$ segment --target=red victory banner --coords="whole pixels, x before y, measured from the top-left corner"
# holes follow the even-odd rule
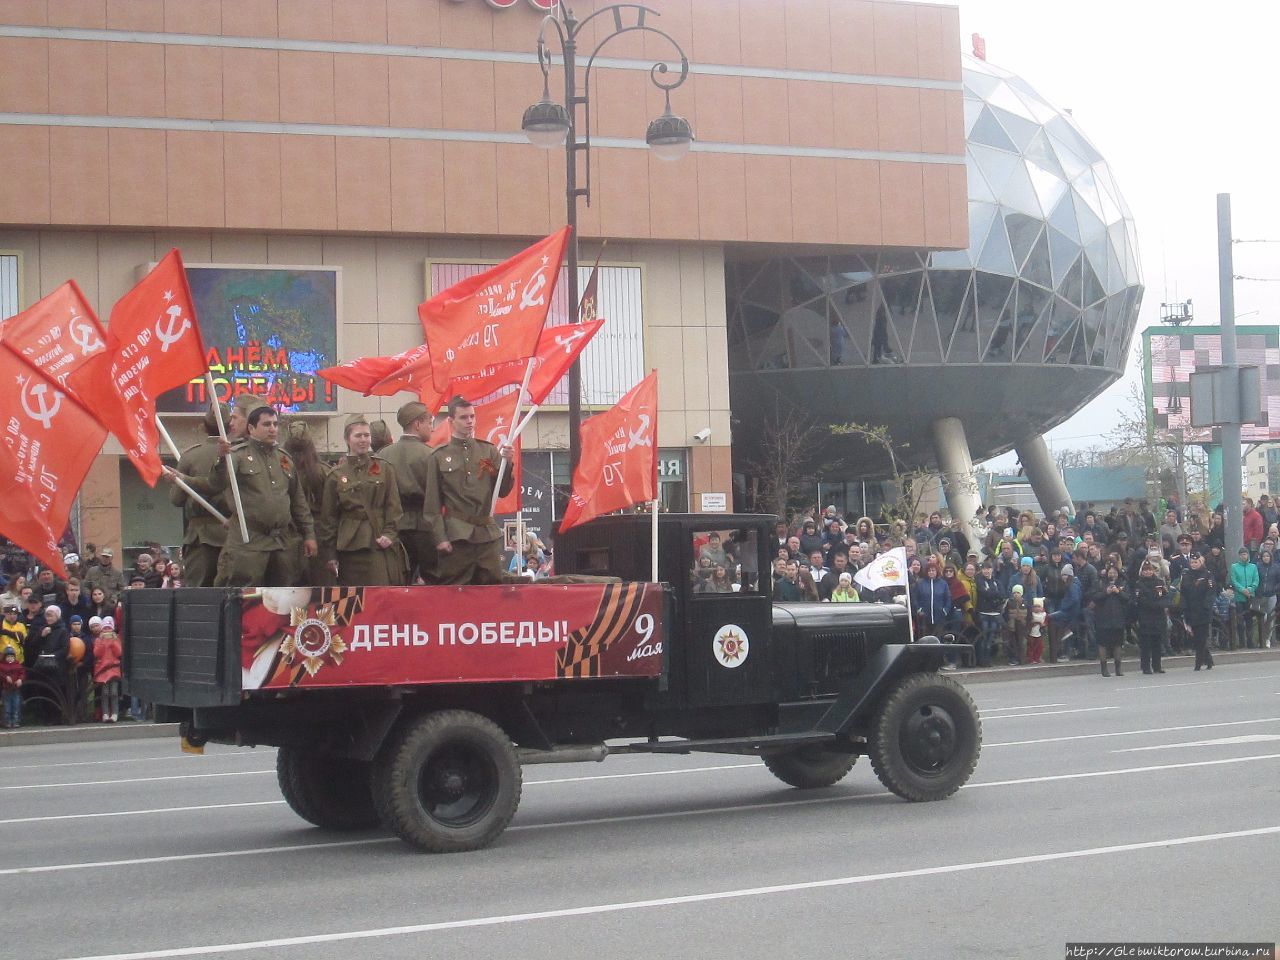
[[[181,255],[173,248],[149,273],[113,306],[106,334],[106,350],[88,361],[69,380],[69,385],[118,440],[143,479],[153,487],[162,473],[156,422],[156,398],[164,392],[204,376],[207,369],[203,345]]]
[[[499,446],[506,442],[514,426],[514,419],[518,389],[498,397],[475,404],[476,418],[475,436]],[[521,442],[517,439],[514,445],[515,452],[511,466],[514,479],[514,486],[508,495],[498,500],[493,515],[514,514],[521,510]],[[447,417],[442,419],[429,439],[428,444],[433,447],[441,446],[451,439],[450,421]]]
[[[526,402],[536,406],[542,403],[564,376],[572,364],[604,324],[603,318],[578,324],[568,324],[544,328],[539,337],[533,359],[533,370],[527,390]],[[521,359],[504,363],[488,364],[477,372],[452,379],[443,396],[446,400],[458,394],[474,402],[505,386],[519,383],[523,380],[529,359]],[[388,384],[395,378],[412,376],[415,371],[427,371],[418,381],[421,400],[434,410],[439,406],[430,401],[441,397],[430,381],[430,356],[424,355],[387,375],[385,379]]]
[[[529,359],[534,353],[550,307],[570,231],[567,226],[501,264],[454,285],[418,306],[432,365],[432,380],[438,391],[446,389],[451,379],[475,373],[489,365]]]
[[[242,687],[246,692],[294,687],[316,688],[370,685],[583,679],[619,676],[654,677],[662,672],[663,596],[660,585],[640,583],[554,585],[533,583],[514,586],[484,586],[424,594],[422,587],[317,588],[266,588],[245,590],[240,622]]]
[[[0,326],[0,341],[28,364],[60,384],[66,384],[68,377],[93,357],[106,349],[106,333],[75,281],[69,280],[28,309],[5,320]]]
[[[358,392],[365,396],[390,396],[402,390],[419,391],[422,378],[430,379],[430,361],[426,343],[392,356],[358,358],[339,365],[318,370],[317,375],[336,385]]]
[[[0,517],[0,532],[65,578],[67,574],[57,542],[66,528],[74,500],[94,458],[98,455],[107,431],[74,397],[11,350],[0,350],[0,417],[7,454],[0,469],[0,499],[5,505]]]
[[[657,372],[655,371],[630,390],[611,410],[588,419],[581,427],[581,458],[573,477],[573,492],[559,528],[562,532],[604,514],[639,503],[655,500],[657,496]]]

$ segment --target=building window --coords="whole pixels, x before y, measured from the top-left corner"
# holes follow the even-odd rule
[[[19,283],[20,271],[20,259],[17,253],[2,253],[0,257],[0,321],[19,313],[21,308]]]

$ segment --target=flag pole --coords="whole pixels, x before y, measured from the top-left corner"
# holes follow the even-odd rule
[[[249,536],[233,462],[231,456],[226,456],[225,461],[231,490],[243,544],[249,542]],[[210,402],[214,411],[220,439],[225,443],[230,443],[226,430],[221,411],[221,407],[217,399],[215,386],[211,371],[206,370],[206,383]]]
[[[514,445],[517,435],[514,429],[521,419],[521,409],[523,401],[534,368],[534,358],[530,356],[512,417],[512,430],[508,432],[506,439],[507,445]],[[506,471],[507,463],[506,458],[500,458],[499,466],[495,481],[495,485],[490,507],[490,516],[495,515],[497,503],[500,498],[500,487]]]
[[[187,483],[175,470],[171,476],[172,481],[187,493],[196,503],[202,507],[221,523],[228,523],[228,518],[219,511]],[[161,437],[175,458],[180,460],[181,456],[171,436],[157,415],[155,422]]]
[[[658,543],[658,525],[659,500],[655,498],[651,503],[651,511],[652,515],[651,522],[651,582],[658,582],[659,578],[658,565],[659,556]]]

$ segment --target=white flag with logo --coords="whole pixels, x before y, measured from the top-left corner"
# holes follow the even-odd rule
[[[877,590],[887,587],[902,589],[906,589],[908,583],[905,547],[897,547],[879,556],[871,563],[857,571],[854,576],[855,582],[866,589]]]

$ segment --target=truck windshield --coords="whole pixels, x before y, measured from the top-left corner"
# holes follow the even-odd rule
[[[692,533],[691,551],[693,562],[690,574],[693,594],[700,595],[747,592],[754,593],[759,592],[759,546],[756,530],[718,529]]]

